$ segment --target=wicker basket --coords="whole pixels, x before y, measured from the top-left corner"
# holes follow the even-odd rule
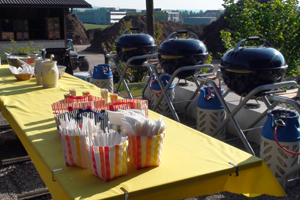
[[[32,78],[33,74],[13,74],[16,78],[18,80],[22,81],[26,80],[30,80]]]

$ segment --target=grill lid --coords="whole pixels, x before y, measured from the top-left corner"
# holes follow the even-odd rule
[[[207,51],[206,47],[203,42],[200,41],[195,34],[192,33],[193,38],[186,38],[188,39],[180,38],[170,38],[175,34],[185,34],[189,31],[183,30],[172,33],[162,44],[161,44],[158,50],[158,53],[162,55],[167,55],[180,56],[202,54],[208,54]]]
[[[125,34],[128,30],[127,28],[118,39],[116,43],[116,47],[125,48],[145,47],[149,47],[156,46],[155,39],[154,41],[153,37],[148,34],[142,33],[129,34]],[[130,28],[130,30],[139,30],[139,28],[135,27],[134,28]]]
[[[286,63],[284,58],[282,54],[277,50],[271,47],[270,43],[266,40],[258,37],[249,37],[246,39],[244,39],[238,42],[235,47],[227,52],[223,57],[221,61],[220,67],[223,68],[228,69],[251,70],[251,71],[258,70],[264,70],[268,69],[269,70],[281,68],[287,68]],[[245,41],[258,41],[263,40],[263,44],[259,46],[245,46],[241,47],[240,45]]]

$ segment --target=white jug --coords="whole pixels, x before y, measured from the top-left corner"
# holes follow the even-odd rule
[[[37,58],[36,60],[35,58],[35,63],[34,72],[36,80],[36,84],[38,85],[42,85],[42,61],[50,61],[50,59],[43,60],[42,58]]]
[[[44,88],[58,87],[59,72],[57,66],[57,61],[42,61],[42,83]]]

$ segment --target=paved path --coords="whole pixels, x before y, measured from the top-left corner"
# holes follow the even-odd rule
[[[91,52],[88,52],[84,51],[86,48],[90,46],[91,45],[75,45],[74,47],[78,54],[82,56],[86,56],[87,59],[89,63],[90,69],[89,67],[89,71],[93,71],[95,65],[100,64],[104,64],[104,54],[95,53]],[[78,69],[74,71],[76,72],[80,70]]]

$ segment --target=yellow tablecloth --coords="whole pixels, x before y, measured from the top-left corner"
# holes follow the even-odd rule
[[[190,128],[165,117],[163,118],[167,125],[166,134],[163,146],[162,161],[160,167],[137,170],[128,162],[128,174],[110,181],[106,182],[90,174],[88,170],[75,167],[66,167],[63,157],[62,148],[50,105],[54,102],[63,99],[65,94],[72,88],[76,88],[78,93],[85,91],[90,91],[92,95],[100,96],[100,89],[95,86],[67,74],[60,80],[57,88],[46,89],[36,85],[34,78],[29,81],[17,81],[6,65],[0,67],[0,103],[3,114],[13,128],[25,148],[54,199],[124,199],[124,194],[120,188],[125,188],[129,193],[129,199],[179,199],[227,191],[235,193],[248,193],[265,194],[277,196],[285,196],[284,192],[264,162],[260,159]],[[239,176],[235,176],[235,168],[227,162],[237,163],[239,170]],[[158,119],[160,115],[150,111],[148,116],[152,119]],[[63,171],[55,172],[55,181],[52,180],[52,170],[64,167]]]

